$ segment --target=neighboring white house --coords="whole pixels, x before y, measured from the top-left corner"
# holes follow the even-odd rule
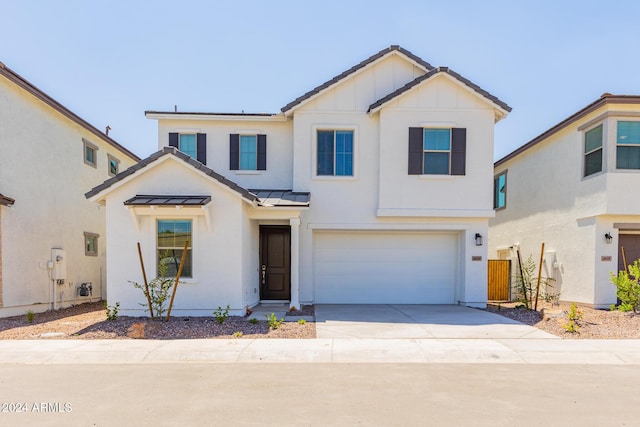
[[[182,278],[185,284],[178,289],[173,314],[210,315],[212,309],[229,304],[235,315],[262,301],[285,301],[297,307],[305,303],[408,303],[459,304],[484,308],[487,297],[486,239],[489,219],[494,213],[491,204],[494,124],[507,115],[511,107],[446,67],[436,68],[399,46],[390,46],[284,106],[279,114],[146,112],[147,118],[158,120],[159,152],[87,193],[88,198],[107,207],[108,296],[111,303],[120,302],[123,314],[142,313],[143,294],[127,281],[143,281],[135,242],[141,242],[148,277],[155,274],[160,258],[170,262],[174,270],[186,239],[189,243],[187,266]]]
[[[0,195],[0,316],[18,315],[30,310],[37,312],[98,299],[105,296],[105,211],[84,198],[86,190],[136,163],[139,159],[132,153],[63,106],[0,62],[0,191],[4,196]]]
[[[560,300],[580,302],[604,309],[616,301],[615,287],[610,283],[610,274],[624,268],[620,247],[624,247],[628,265],[640,257],[640,200],[634,194],[640,186],[640,96],[621,96],[606,94],[495,163],[494,194],[495,218],[490,221],[489,256],[513,260],[512,267],[517,268],[517,249],[523,259],[533,254],[534,261],[539,262],[541,244],[545,242],[544,275],[555,279],[553,292],[560,292]]]

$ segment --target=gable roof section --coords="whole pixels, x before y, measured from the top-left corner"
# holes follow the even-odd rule
[[[519,155],[558,132],[592,112],[607,104],[640,104],[640,95],[613,95],[605,92],[600,98],[585,107],[542,133],[536,137],[505,156],[494,163],[494,168]]]
[[[407,84],[370,105],[368,112],[371,112],[378,109],[388,102],[403,94],[423,82],[441,73],[445,73],[474,91],[505,111],[510,112],[512,108],[498,98],[481,88],[477,85],[447,67],[439,67],[433,69],[427,73],[415,79]]]
[[[0,205],[8,206],[12,206],[15,202],[15,200],[4,195],[0,193]]]
[[[140,161],[139,157],[117,142],[74,113],[52,98],[21,76],[0,62],[0,74],[8,80],[32,95],[75,123],[86,129],[86,130],[136,161]]]
[[[427,72],[434,68],[432,65],[405,49],[397,45],[391,45],[390,47],[382,50],[347,70],[308,92],[281,108],[281,112],[285,113],[307,100],[351,75],[363,68],[383,57],[393,52],[398,52],[423,67]]]
[[[254,202],[259,199],[247,190],[207,167],[200,162],[194,159],[173,147],[164,147],[164,148],[122,172],[107,180],[84,194],[87,199],[91,198],[108,189],[117,183],[122,181],[141,170],[145,168],[164,156],[172,155],[183,161],[213,179],[228,187],[250,202]]]

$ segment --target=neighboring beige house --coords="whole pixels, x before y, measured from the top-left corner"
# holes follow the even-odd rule
[[[610,283],[610,272],[617,273],[624,265],[620,250],[624,247],[628,264],[640,257],[640,200],[635,194],[640,185],[640,96],[604,94],[598,99],[495,163],[494,192],[495,218],[490,221],[489,254],[491,258],[511,259],[513,268],[517,267],[517,249],[525,259],[532,253],[537,264],[539,260],[541,244],[545,243],[544,267],[543,274],[555,280],[553,292],[560,292],[560,299],[588,304],[604,309],[616,301],[615,287]]]
[[[138,157],[66,108],[0,62],[0,306],[0,317],[22,314],[29,310],[39,312],[105,297],[105,211],[83,197],[86,190],[136,163]]]
[[[487,298],[487,245],[488,220],[494,213],[491,205],[494,125],[508,114],[511,107],[446,67],[436,68],[399,46],[390,46],[284,106],[277,114],[146,112],[147,118],[158,120],[158,152],[86,193],[89,199],[107,207],[107,283],[110,303],[120,302],[123,314],[143,314],[144,296],[127,281],[142,281],[136,246],[141,242],[148,277],[156,272],[159,263],[167,262],[175,272],[185,241],[189,241],[186,267],[172,312],[178,315],[210,315],[213,309],[229,304],[234,315],[262,301],[283,301],[295,306],[306,303],[405,303],[460,304],[484,308]]]

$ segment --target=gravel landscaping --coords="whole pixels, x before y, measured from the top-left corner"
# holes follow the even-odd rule
[[[314,316],[314,306],[303,306],[301,310],[287,315],[290,321],[285,322],[276,329],[271,329],[265,319],[253,324],[245,317],[230,317],[222,324],[218,324],[213,317],[172,317],[168,322],[152,321],[146,318],[120,316],[115,321],[108,321],[101,301],[72,307],[54,312],[50,311],[34,315],[33,323],[29,323],[26,315],[0,319],[0,339],[165,339],[222,338],[253,339],[285,338],[289,339],[316,338],[315,322],[300,324],[295,321],[296,316]],[[567,332],[563,326],[567,324],[570,304],[562,304],[555,306],[545,303],[540,304],[537,311],[515,308],[518,303],[490,303],[486,310],[532,326],[563,338],[572,339],[640,339],[640,314],[626,313],[604,310],[597,310],[579,305],[583,317],[577,323],[577,332],[573,333]]]
[[[572,304],[563,303],[553,306],[547,303],[539,303],[537,311],[515,308],[520,303],[490,303],[487,308],[488,311],[519,321],[560,337],[570,339],[640,339],[640,314],[628,313],[616,311],[600,310],[578,305],[578,309],[582,312],[582,318],[577,321],[577,331],[572,333],[566,331],[564,327],[569,322],[568,315]]]
[[[53,312],[38,313],[34,315],[33,323],[29,323],[26,315],[0,319],[0,339],[132,339],[136,338],[157,339],[229,338],[246,339],[292,338],[316,338],[314,322],[299,323],[295,321],[285,322],[276,329],[271,329],[265,320],[260,320],[254,324],[250,323],[246,317],[228,317],[223,324],[218,324],[213,317],[172,317],[168,322],[152,321],[147,318],[141,318],[120,316],[114,321],[107,320],[102,302],[83,304]],[[298,315],[313,316],[313,306],[304,306]]]

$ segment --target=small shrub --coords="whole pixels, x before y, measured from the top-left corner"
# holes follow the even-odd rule
[[[162,320],[166,309],[166,304],[170,297],[172,288],[176,278],[168,277],[170,260],[175,259],[170,256],[169,251],[165,251],[161,256],[158,265],[158,276],[150,281],[146,287],[135,282],[129,281],[134,287],[141,290],[146,298],[148,298],[151,303],[154,317]],[[146,307],[146,311],[151,311],[147,302],[138,304],[141,306]]]
[[[284,323],[284,319],[282,318],[278,320],[275,314],[273,312],[264,316],[266,318],[270,328],[274,329],[275,330],[276,329]]]
[[[28,323],[30,323],[30,324],[34,322],[35,314],[32,310],[28,310],[26,313],[26,318]]]
[[[116,320],[117,318],[118,313],[120,304],[119,302],[116,302],[114,306],[108,306],[106,301],[102,304],[104,305],[106,314],[107,320],[112,321]]]
[[[572,333],[577,333],[580,327],[578,322],[582,319],[583,315],[582,310],[578,309],[576,303],[573,303],[570,308],[567,315],[568,317],[568,323],[563,326],[566,331]]]
[[[626,311],[630,311],[637,312],[640,307],[640,260],[636,260],[633,264],[628,266],[628,271],[620,271],[617,277],[611,272],[611,281],[617,289],[617,296],[621,303],[617,310]],[[624,306],[624,310],[620,308]]]
[[[235,338],[239,338],[243,336],[243,332],[241,331],[237,331],[233,333],[233,335]]]
[[[296,322],[301,325],[302,325],[306,324],[306,320],[304,319],[300,319]]]
[[[249,323],[253,325],[257,324],[258,323],[258,319],[256,318],[251,318],[250,320],[249,318]]]
[[[213,311],[213,315],[215,319],[216,322],[220,325],[224,323],[229,316],[229,313],[230,305],[227,305],[223,310],[223,308],[219,306],[216,310]]]

